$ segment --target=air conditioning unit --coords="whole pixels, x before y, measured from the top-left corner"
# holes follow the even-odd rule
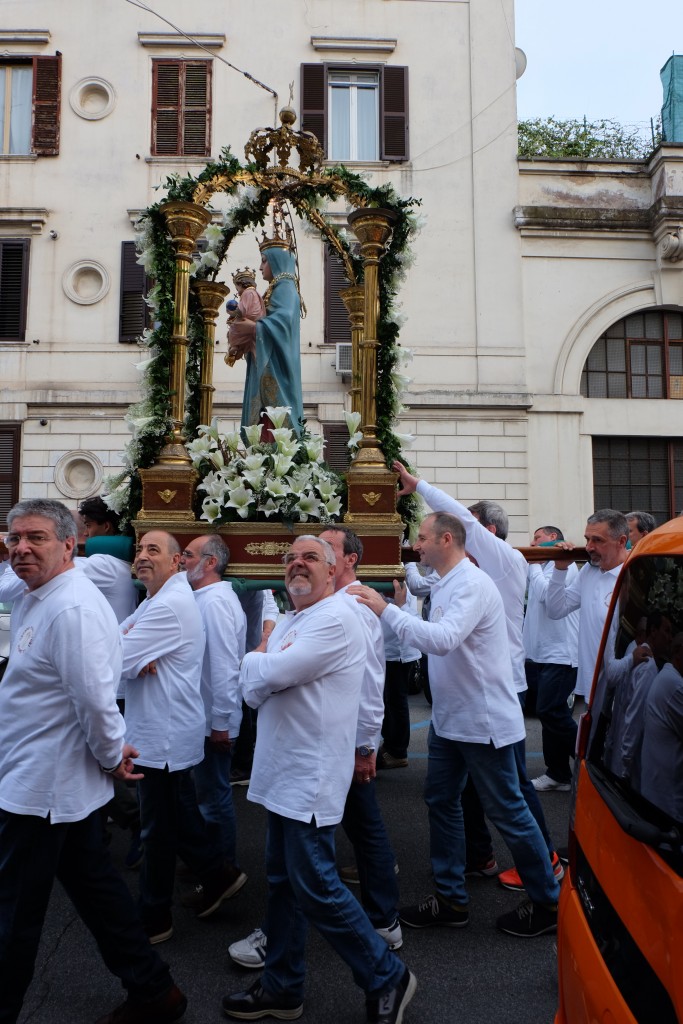
[[[347,342],[336,343],[336,351],[335,370],[337,375],[350,375],[352,372],[352,343]]]

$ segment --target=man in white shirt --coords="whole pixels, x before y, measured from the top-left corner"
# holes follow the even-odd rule
[[[303,1012],[306,922],[310,920],[352,970],[355,982],[365,991],[368,1019],[378,1024],[399,1024],[416,987],[415,978],[373,929],[365,911],[340,880],[336,870],[334,834],[342,814],[355,767],[355,748],[366,645],[360,618],[347,601],[334,597],[335,553],[327,543],[313,536],[298,536],[285,558],[285,583],[294,608],[279,621],[269,638],[267,653],[249,652],[242,662],[241,681],[246,702],[259,710],[259,726],[248,799],[265,806],[268,812],[266,863],[269,885],[266,925],[268,943],[263,975],[249,990],[224,997],[222,1004],[225,1015],[239,1019],[256,1019],[267,1016],[294,1020]]]
[[[201,536],[189,542],[182,553],[180,564],[192,589],[203,621],[206,640],[201,676],[201,691],[206,716],[204,759],[193,769],[199,807],[207,823],[208,831],[220,848],[225,862],[236,865],[236,822],[230,779],[232,746],[238,735],[242,716],[242,701],[239,680],[240,663],[245,651],[246,617],[230,583],[222,580],[229,562],[229,549],[220,537],[214,534]]]
[[[400,495],[417,491],[434,511],[442,511],[457,516],[465,527],[467,553],[494,583],[502,598],[514,686],[523,707],[526,688],[525,655],[522,635],[527,567],[525,558],[506,541],[508,530],[508,516],[499,504],[491,501],[480,501],[468,508],[446,493],[412,474],[397,460],[392,467],[399,473],[401,488]],[[462,794],[462,803],[467,844],[468,874],[490,877],[497,873],[491,836],[485,821],[483,806],[474,781],[470,777]],[[521,792],[543,835],[556,878],[561,879],[564,871],[550,835],[541,804],[527,773],[525,733],[513,748]],[[514,867],[498,875],[500,884],[515,891],[523,890],[518,870]],[[408,587],[412,586],[411,575],[407,575]],[[433,576],[427,576],[424,582],[433,582]]]
[[[570,556],[565,560],[556,560],[550,577],[546,598],[547,615],[552,619],[560,619],[579,609],[578,656],[578,668],[575,694],[587,699],[590,693],[597,655],[605,621],[618,575],[627,556],[628,523],[623,513],[610,509],[595,511],[588,519],[585,531],[586,549],[590,559],[572,580],[568,575],[568,569],[576,560]],[[570,553],[573,547],[571,543],[564,541],[557,543]]]
[[[531,781],[537,791],[569,791],[572,771],[571,764],[575,752],[577,728],[568,701],[576,683],[578,647],[578,613],[575,612],[560,620],[549,618],[546,607],[546,597],[554,562],[550,561],[543,563],[531,563],[528,568],[527,605],[523,630],[527,679],[536,686],[536,711],[542,727],[542,743],[546,772]],[[563,532],[555,526],[543,526],[535,529],[531,546],[554,545],[564,540]],[[576,565],[571,565],[568,571],[569,583],[579,574]]]
[[[58,878],[96,940],[107,967],[120,978],[129,995],[127,1001],[97,1024],[161,1024],[177,1020],[185,1011],[186,999],[172,983],[168,970],[149,945],[128,890],[113,867],[102,836],[100,809],[112,798],[111,778],[138,779],[132,762],[138,751],[124,740],[124,724],[114,699],[121,666],[121,647],[115,615],[99,590],[72,565],[77,533],[71,512],[60,502],[40,499],[18,503],[9,513],[7,543],[13,570],[25,586],[14,599],[11,625],[12,652],[0,690],[0,1018],[4,1024],[16,1022],[33,972],[40,935],[54,879]]]
[[[120,625],[123,647],[123,672],[128,678],[126,698],[126,735],[139,751],[135,762],[144,768],[139,790],[144,856],[140,871],[140,903],[144,925],[152,943],[164,942],[174,934],[171,910],[177,853],[202,885],[196,905],[197,916],[207,918],[240,889],[247,879],[235,866],[223,865],[219,847],[211,841],[196,801],[190,770],[203,759],[206,716],[200,686],[205,641],[201,616],[185,574],[178,574],[181,551],[176,539],[164,531],[151,531],[140,538],[134,564],[137,577],[146,586],[148,595],[132,616]]]
[[[498,918],[497,926],[509,934],[527,938],[556,930],[558,887],[540,830],[520,790],[513,747],[526,733],[512,672],[502,599],[493,581],[467,558],[465,527],[458,517],[440,511],[424,518],[414,548],[423,563],[432,567],[440,577],[432,588],[429,623],[406,614],[369,588],[353,588],[349,591],[387,620],[396,633],[429,654],[430,679],[433,701],[425,798],[429,810],[431,863],[437,890],[418,905],[400,910],[401,922],[416,928],[438,925],[461,927],[469,923],[465,882],[465,839],[460,795],[470,773],[485,810],[509,846],[529,899],[514,911]],[[401,601],[402,589],[395,583],[397,603]]]

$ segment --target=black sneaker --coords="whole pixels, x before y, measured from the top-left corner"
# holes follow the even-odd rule
[[[233,768],[230,773],[230,784],[233,786],[248,786],[250,782],[251,770],[242,770]]]
[[[223,997],[222,1008],[226,1016],[233,1018],[247,1020],[253,1020],[265,1017],[271,1017],[281,1020],[296,1020],[303,1014],[303,1003],[297,999],[290,998],[284,995],[277,996],[269,994],[263,989],[259,979],[248,990]]]
[[[416,977],[406,967],[403,975],[397,987],[384,995],[376,999],[366,997],[367,1024],[401,1024],[404,1011],[416,991],[417,983]]]
[[[556,932],[558,915],[556,906],[550,907],[528,901],[524,901],[515,910],[499,917],[496,923],[498,928],[505,933],[519,937],[533,937]]]
[[[234,865],[225,865],[221,871],[209,878],[205,879],[203,883],[196,887],[197,898],[193,905],[199,918],[207,918],[219,908],[223,901],[231,898],[236,895],[247,882],[247,875]]]
[[[416,906],[406,907],[399,910],[399,918],[402,923],[414,928],[434,926],[463,927],[469,923],[469,915],[466,907],[460,906],[447,900],[438,893],[426,897]]]

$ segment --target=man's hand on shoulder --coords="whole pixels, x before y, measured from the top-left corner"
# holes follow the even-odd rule
[[[381,594],[370,587],[359,584],[354,584],[348,587],[347,592],[350,596],[355,597],[358,602],[368,607],[380,618],[387,605]]]

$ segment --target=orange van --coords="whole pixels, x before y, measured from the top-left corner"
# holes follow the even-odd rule
[[[559,1005],[554,1024],[674,1024],[683,1020],[683,674],[683,518],[674,519],[646,536],[630,554],[619,577],[606,622],[588,707],[580,722],[569,831],[569,865],[561,890],[558,925]],[[632,652],[644,629],[665,637],[655,657],[636,669]]]

